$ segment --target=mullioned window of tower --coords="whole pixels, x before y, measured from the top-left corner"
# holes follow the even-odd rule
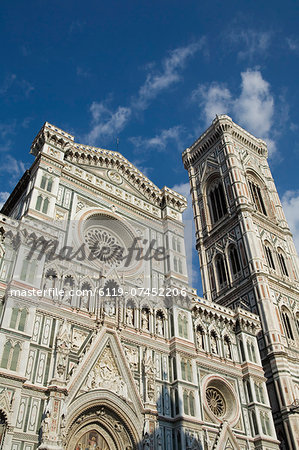
[[[223,187],[221,182],[219,180],[218,184],[212,185],[214,186],[210,188],[209,194],[210,206],[212,218],[213,223],[215,223],[221,219],[227,212],[227,208],[226,203]]]
[[[275,265],[272,254],[271,250],[268,245],[265,245],[265,249],[267,261],[270,268],[274,270],[275,270]]]
[[[266,216],[267,216],[267,214],[260,187],[255,183],[251,181],[249,181],[249,185],[252,198],[252,199],[257,210],[258,211]]]

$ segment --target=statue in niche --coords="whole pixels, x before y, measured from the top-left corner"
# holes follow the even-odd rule
[[[45,418],[43,419],[42,426],[42,434],[43,440],[49,437],[50,428],[50,424],[51,420],[49,411],[47,411],[46,414]]]
[[[133,309],[132,307],[128,307],[126,313],[126,321],[127,325],[132,326],[133,326],[134,316]]]
[[[156,331],[159,336],[163,336],[164,333],[163,320],[162,316],[159,314],[157,315],[156,324]]]
[[[45,293],[46,296],[51,297],[53,298],[53,294],[54,294],[52,290],[55,288],[56,278],[57,278],[55,274],[53,273],[48,273],[45,277],[44,289]]]
[[[104,307],[104,311],[105,315],[109,316],[110,317],[114,316],[116,311],[115,305],[115,301],[111,300],[112,301],[105,301]]]
[[[143,367],[146,379],[146,389],[147,399],[152,402],[154,401],[156,388],[155,378],[156,376],[154,362],[149,349],[145,349],[144,353],[143,362]]]
[[[217,348],[217,340],[215,335],[213,334],[211,334],[211,351],[213,354],[217,354],[218,353]]]
[[[83,296],[82,294],[81,301],[81,309],[87,311],[88,311],[89,307],[89,295],[86,293],[85,292]]]
[[[197,347],[200,349],[204,349],[204,341],[203,343],[204,338],[203,333],[201,329],[198,329],[196,333]]]
[[[161,450],[163,449],[162,440],[162,435],[161,430],[162,429],[158,428],[156,438],[157,448],[156,446],[157,450]]]
[[[63,297],[62,297],[64,302],[71,304],[73,293],[73,279],[70,277],[66,277],[64,282],[63,291]]]
[[[145,433],[143,441],[143,450],[150,450],[150,438],[148,433]]]
[[[149,314],[147,310],[143,308],[141,316],[141,320],[142,330],[148,331],[149,329]]]
[[[224,354],[225,358],[230,359],[231,359],[231,350],[229,341],[226,338],[224,341]]]
[[[65,349],[69,349],[71,345],[72,341],[71,324],[67,322],[66,318],[65,320],[61,322],[57,336],[57,348],[60,350]]]

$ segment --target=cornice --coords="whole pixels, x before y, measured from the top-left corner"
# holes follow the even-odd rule
[[[181,212],[185,210],[187,206],[187,202],[185,197],[167,187],[160,189],[152,182],[138,169],[123,156],[118,152],[113,151],[74,142],[74,136],[46,122],[43,126],[34,140],[31,147],[31,153],[37,156],[43,148],[44,144],[49,144],[64,153],[64,160],[75,163],[75,165],[88,165],[92,167],[103,167],[117,170],[130,183],[149,200],[156,205],[162,207],[169,206]]]
[[[253,150],[258,156],[267,157],[267,144],[261,139],[257,138],[235,123],[232,120],[228,115],[216,115],[216,117],[209,128],[188,148],[184,151],[182,155],[184,166],[187,170],[207,151],[211,148],[223,138],[225,134],[230,136],[243,145]]]

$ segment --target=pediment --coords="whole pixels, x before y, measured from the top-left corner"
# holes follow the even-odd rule
[[[221,426],[220,431],[216,439],[216,442],[213,448],[213,450],[241,450],[236,438],[228,422],[224,422]]]
[[[218,161],[214,160],[209,158],[204,165],[202,175],[202,179],[208,178],[211,174],[216,173],[214,174],[219,174],[219,165]]]
[[[7,421],[9,420],[10,416],[10,399],[8,395],[7,389],[4,388],[1,392],[0,395],[0,410],[4,415]]]
[[[116,171],[99,168],[95,168],[88,166],[80,166],[89,172],[101,178],[108,183],[110,183],[121,189],[125,190],[129,194],[139,197],[143,200],[148,201],[148,196],[144,195],[141,191],[134,187],[134,185],[128,180],[126,176],[120,174]]]
[[[115,393],[119,397],[124,399],[135,411],[143,409],[142,402],[130,369],[129,363],[123,348],[116,334],[103,328],[101,332],[95,337],[90,348],[70,381],[69,388],[68,404],[72,403],[78,397],[88,392],[95,391],[107,391]]]
[[[104,158],[99,155],[95,155],[91,158],[89,152],[81,152],[80,154],[70,149],[65,156],[65,159],[73,164],[82,170],[84,170],[96,176],[106,182],[106,186],[110,184],[126,191],[128,195],[133,195],[138,197],[143,200],[149,201],[156,206],[160,205],[162,197],[162,191],[144,175],[132,164],[123,157],[115,152],[109,151],[109,155]],[[102,186],[105,187],[105,183]]]

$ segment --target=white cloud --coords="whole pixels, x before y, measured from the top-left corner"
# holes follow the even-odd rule
[[[258,137],[264,139],[268,144],[269,153],[273,155],[277,149],[273,137],[272,129],[274,114],[274,99],[271,93],[270,84],[264,80],[260,71],[249,69],[241,73],[241,91],[239,96],[234,97],[228,88],[223,84],[214,82],[209,85],[199,85],[197,89],[193,92],[191,97],[194,101],[198,101],[202,112],[202,118],[209,124],[216,114],[232,114],[236,122]]]
[[[204,41],[202,40],[187,46],[178,48],[170,52],[169,56],[162,62],[163,70],[159,73],[155,73],[153,70],[147,75],[145,83],[140,87],[137,99],[133,103],[135,108],[143,110],[146,109],[150,101],[154,99],[160,92],[168,88],[176,82],[180,81],[181,77],[179,70],[184,68],[185,65],[188,58],[195,54],[203,45]]]
[[[7,192],[0,192],[0,209],[2,208],[5,202],[9,196],[10,194]]]
[[[90,111],[92,115],[92,128],[86,137],[88,144],[94,145],[96,141],[100,138],[115,136],[125,127],[131,115],[131,109],[126,107],[119,106],[115,111],[111,111],[103,102],[93,102],[90,108]]]
[[[3,173],[9,175],[13,177],[18,177],[24,173],[25,171],[25,166],[23,162],[15,158],[8,154],[4,154],[6,155],[3,155],[0,161],[0,174]]]
[[[292,191],[290,190],[285,192],[282,198],[282,204],[288,223],[293,234],[294,241],[298,254],[299,252],[299,191]]]
[[[286,40],[288,47],[291,51],[297,52],[299,49],[299,41],[296,39],[290,38],[286,38]]]
[[[234,101],[233,108],[238,121],[242,123],[258,136],[267,136],[271,128],[273,122],[274,106],[274,99],[270,92],[270,86],[267,81],[263,79],[261,72],[256,70],[249,70],[241,73],[242,80],[241,91],[241,96]]]
[[[199,85],[197,89],[192,92],[191,97],[192,100],[195,101],[199,100],[200,107],[202,108],[202,113],[205,118],[206,124],[208,124],[215,118],[216,114],[222,114],[229,110],[232,102],[231,94],[229,90],[223,84],[214,82],[209,85]]]
[[[140,148],[148,149],[149,148],[155,148],[159,151],[165,150],[169,141],[175,141],[176,146],[180,149],[182,148],[181,141],[181,135],[184,130],[182,126],[175,126],[168,129],[162,130],[161,133],[151,138],[145,139],[140,136],[130,138],[130,142],[131,141],[135,147]]]
[[[132,160],[132,164],[136,167],[147,177],[149,177],[151,172],[153,171],[153,168],[144,165],[145,161],[142,159],[137,159],[133,161]]]
[[[92,116],[91,130],[86,137],[88,143],[94,145],[99,138],[115,135],[124,129],[132,115],[133,112],[144,110],[149,106],[150,101],[156,98],[158,94],[170,87],[181,79],[180,71],[185,67],[187,59],[204,46],[205,39],[201,39],[200,41],[184,47],[180,47],[171,51],[169,55],[162,63],[163,68],[161,72],[155,72],[153,64],[148,65],[149,72],[144,83],[140,88],[137,97],[132,99],[129,107],[120,106],[112,112],[108,107],[105,102],[93,102],[90,107],[90,111]],[[159,138],[157,135],[157,140],[151,142],[151,146],[163,147],[163,142],[171,137],[166,135]],[[138,138],[135,138],[136,145],[138,145]]]
[[[195,246],[196,244],[195,232],[195,228],[193,216],[192,201],[190,191],[190,186],[188,182],[184,183],[178,184],[172,187],[173,190],[183,195],[187,198],[187,207],[183,215],[183,221],[185,228],[184,232],[185,236],[185,243],[187,266],[189,280],[192,286],[196,288],[200,282],[200,270],[198,256]]]
[[[91,76],[91,74],[89,70],[85,68],[85,69],[79,66],[76,69],[76,73],[78,77],[86,78],[90,78]]]
[[[252,59],[257,56],[262,55],[264,56],[266,51],[269,49],[271,43],[272,33],[268,31],[262,31],[262,32],[250,29],[245,30],[231,32],[229,36],[230,40],[239,47],[242,46],[242,50],[239,51],[237,55],[241,59]]]

